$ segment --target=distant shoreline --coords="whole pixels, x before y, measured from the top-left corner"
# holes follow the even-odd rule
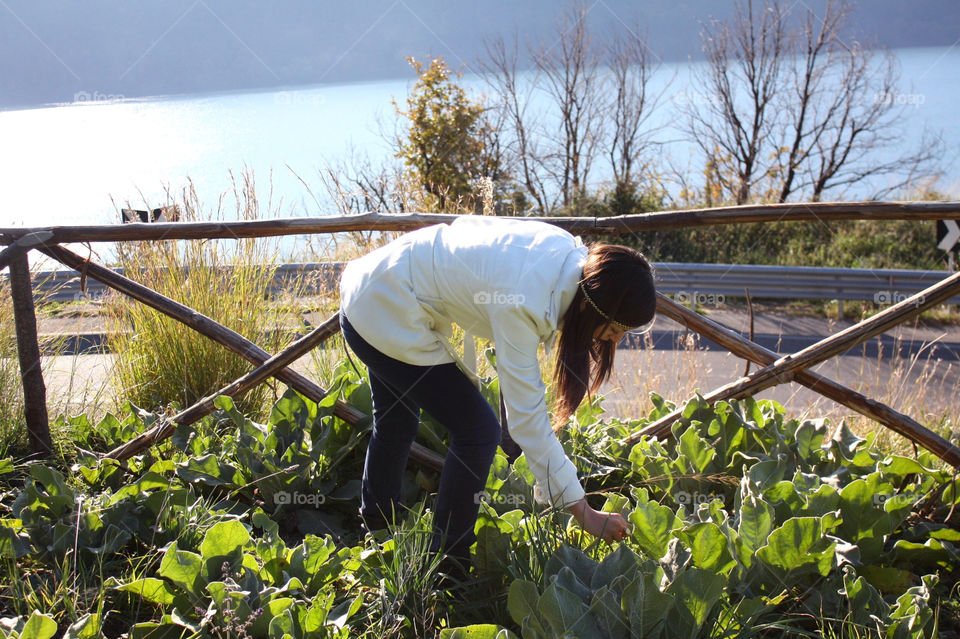
[[[4,104],[0,96],[0,117],[3,113],[10,112],[78,106],[92,106],[96,105],[191,100],[201,97],[219,98],[235,95],[248,95],[315,90],[334,87],[341,88],[392,83],[409,80],[411,84],[415,80],[410,73],[378,76],[349,80],[268,85],[256,84],[231,88],[215,88],[207,90],[190,90],[129,96],[125,94],[113,93],[103,90],[96,92],[81,91],[75,92],[74,96],[86,93],[90,96],[90,100],[56,101]],[[943,49],[945,53],[951,51],[955,45],[929,45],[894,48],[889,50],[896,54],[903,52]],[[684,59],[664,57],[659,62],[664,65],[685,65],[704,61],[701,56],[688,56]],[[465,78],[477,77],[472,74],[463,74]]]

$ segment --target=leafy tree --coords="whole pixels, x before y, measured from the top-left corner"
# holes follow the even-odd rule
[[[486,117],[484,107],[469,98],[466,91],[454,81],[461,75],[452,73],[442,58],[433,58],[427,66],[411,57],[407,59],[417,74],[417,82],[407,98],[405,111],[394,103],[398,114],[409,122],[404,136],[398,140],[396,156],[404,162],[410,182],[423,192],[425,207],[445,212],[480,207],[477,184],[480,178],[496,179],[501,178],[493,127]]]

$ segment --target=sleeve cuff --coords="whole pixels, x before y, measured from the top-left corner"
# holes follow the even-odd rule
[[[538,503],[559,507],[567,507],[585,498],[585,492],[576,474],[576,470],[572,463],[567,460],[566,467],[560,472],[550,476],[546,482],[537,481],[534,487],[534,497]]]

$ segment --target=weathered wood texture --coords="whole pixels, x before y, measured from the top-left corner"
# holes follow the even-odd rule
[[[804,370],[796,373],[793,380],[824,396],[850,408],[926,448],[954,467],[960,467],[960,449],[942,437],[926,428],[911,418],[879,401],[873,400],[835,381],[810,371]],[[733,330],[698,314],[658,293],[657,309],[659,313],[714,341],[737,356],[761,365],[773,364],[780,356],[776,353],[744,338]],[[630,444],[638,440],[641,435],[637,434],[625,439],[623,443]]]
[[[24,398],[24,415],[26,423],[30,452],[33,457],[48,457],[53,450],[48,421],[45,384],[42,373],[40,351],[38,341],[35,311],[28,259],[24,252],[13,256],[9,263],[10,286],[13,305],[18,354]]]
[[[270,359],[270,354],[238,333],[178,302],[98,264],[90,261],[62,247],[48,247],[40,250],[51,257],[75,270],[84,272],[90,277],[186,325],[201,334],[224,346],[233,352],[258,366]],[[289,368],[280,368],[273,376],[310,399],[319,402],[326,394],[325,390],[308,378]],[[409,455],[417,462],[438,470],[442,467],[442,459],[437,453],[415,443]],[[356,425],[369,416],[358,409],[338,399],[334,407],[334,414],[352,425]],[[339,331],[339,324],[335,325],[334,332]]]
[[[284,368],[337,332],[339,325],[339,312],[306,335],[295,341],[279,353],[270,358],[257,368],[170,418],[161,420],[156,426],[107,453],[106,457],[115,459],[124,460],[153,445],[171,436],[178,425],[189,425],[209,414],[215,409],[214,403],[217,397],[224,395],[234,398],[239,397],[255,386]]]
[[[49,231],[41,231],[34,233],[30,233],[22,236],[10,244],[0,252],[0,271],[6,268],[10,262],[19,256],[24,255],[28,252],[30,248],[47,241],[54,235]]]
[[[824,202],[756,205],[672,211],[599,218],[579,217],[528,217],[516,219],[544,221],[580,235],[619,235],[646,231],[711,225],[753,223],[778,221],[879,220],[934,220],[960,216],[960,202],[879,202],[825,203]],[[12,227],[0,228],[0,236],[7,244],[30,232],[49,231],[52,235],[51,243],[111,241],[135,241],[216,238],[234,239],[254,237],[378,230],[385,231],[408,231],[437,223],[450,222],[460,216],[448,214],[418,214],[387,215],[369,213],[359,215],[221,222],[143,223],[108,225],[60,226],[29,228]]]
[[[944,301],[960,291],[960,273],[957,273],[905,300],[845,330],[824,339],[794,354],[781,357],[750,375],[725,385],[703,397],[709,403],[734,398],[756,393],[775,384],[791,380],[796,374],[809,368],[895,326]],[[670,433],[670,427],[680,416],[681,410],[676,410],[631,435],[624,443],[636,442],[641,436],[667,437]]]

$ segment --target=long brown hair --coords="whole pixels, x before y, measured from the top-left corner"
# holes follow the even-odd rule
[[[655,315],[656,299],[652,266],[641,253],[629,247],[598,243],[590,246],[580,283],[574,297],[562,319],[554,372],[555,397],[554,406],[556,428],[562,427],[576,410],[588,390],[592,395],[609,376],[612,370],[616,345],[609,341],[595,339],[596,329],[602,330],[610,321],[630,327],[639,327],[651,321]]]

